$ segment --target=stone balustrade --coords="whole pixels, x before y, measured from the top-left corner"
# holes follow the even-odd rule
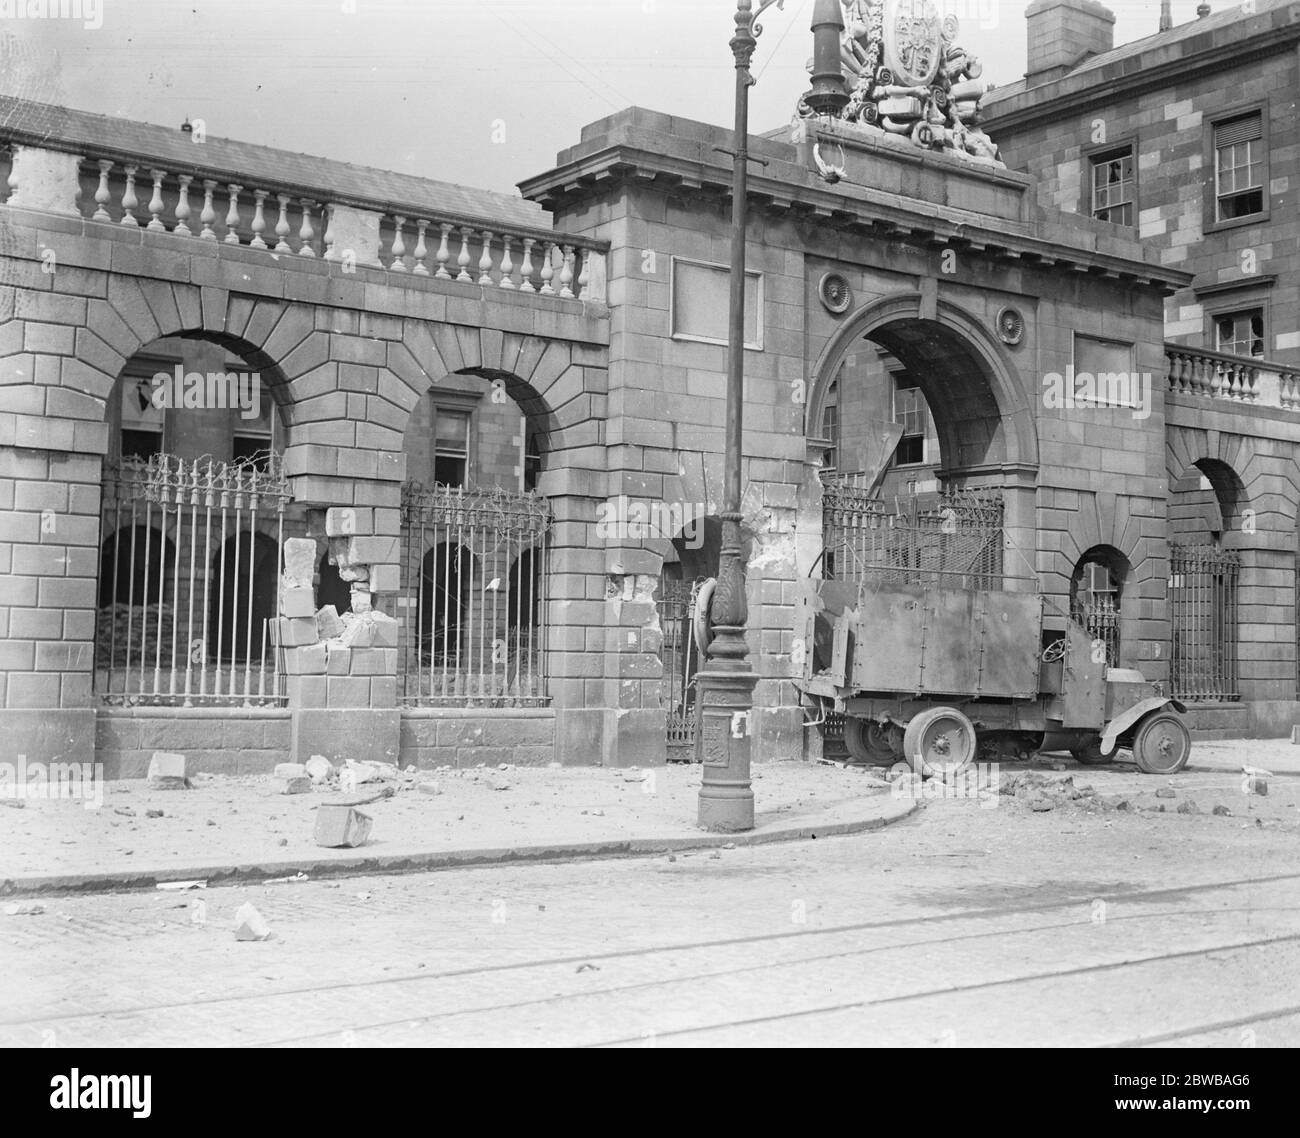
[[[204,176],[206,171],[170,170],[146,157],[133,161],[15,145],[0,172],[11,190],[6,205],[83,217],[100,223],[147,229],[220,244],[264,250],[270,255],[319,258],[349,267],[360,266],[566,300],[605,302],[605,246],[579,237],[492,223],[491,219],[451,218],[423,210],[415,202],[399,211],[396,203],[335,198],[325,191],[245,182],[238,174]]]
[[[1241,357],[1208,350],[1166,343],[1169,391],[1181,394],[1300,411],[1300,371],[1257,357]]]

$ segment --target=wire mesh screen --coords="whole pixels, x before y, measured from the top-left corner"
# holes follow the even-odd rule
[[[404,487],[402,505],[401,651],[399,657],[404,702],[435,706],[535,707],[547,703],[543,614],[546,551],[550,517],[548,501],[534,494],[409,483]]]
[[[824,546],[823,575],[829,580],[858,580],[867,578],[884,583],[991,589],[1003,588],[1003,505],[1000,492],[965,490],[887,500],[875,497],[869,488],[846,476],[829,480],[824,492],[823,533]]]
[[[1172,694],[1184,700],[1236,702],[1240,695],[1238,681],[1238,584],[1240,565],[1238,554],[1208,546],[1171,547],[1170,600],[1171,604],[1173,648],[1171,662]]]
[[[130,459],[106,470],[103,493],[95,680],[97,693],[109,703],[157,705],[280,704],[280,652],[269,643],[268,621],[277,617],[288,488],[277,461],[261,457],[231,463],[156,454],[147,463]]]

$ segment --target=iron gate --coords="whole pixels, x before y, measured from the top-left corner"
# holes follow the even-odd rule
[[[279,614],[280,564],[290,494],[277,460],[263,456],[231,463],[154,454],[147,463],[130,458],[104,472],[95,668],[95,692],[109,703],[190,706],[280,704],[280,651],[269,643],[269,622]]]
[[[693,762],[698,712],[695,678],[700,661],[693,630],[693,614],[698,591],[706,578],[691,580],[662,580],[658,606],[662,636],[663,689],[667,700],[667,744],[669,762]]]
[[[545,658],[545,561],[551,520],[548,501],[537,494],[408,483],[403,489],[401,529],[402,545],[400,609],[402,625],[399,659],[402,697],[406,703],[439,706],[522,707],[548,704]]]
[[[826,480],[823,510],[823,576],[829,580],[852,580],[867,577],[885,583],[992,589],[1003,588],[1003,501],[999,490],[962,490],[890,500],[875,497],[861,476],[845,475]]]
[[[1238,585],[1240,562],[1237,553],[1208,546],[1175,546],[1171,548],[1170,598],[1172,622],[1171,679],[1173,696],[1187,700],[1232,702],[1239,699],[1238,664]]]

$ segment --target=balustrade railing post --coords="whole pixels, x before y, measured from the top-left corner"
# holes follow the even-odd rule
[[[99,183],[94,196],[97,207],[93,215],[94,220],[106,222],[110,222],[112,219],[107,207],[111,197],[109,186],[109,176],[114,164],[111,160],[99,160],[97,164],[99,172]]]
[[[427,256],[426,233],[429,221],[425,219],[417,219],[416,223],[417,229],[417,239],[413,254],[415,259],[415,263],[412,270],[415,275],[429,275],[429,270],[424,262]]]
[[[442,223],[440,227],[440,242],[435,257],[437,268],[434,277],[445,280],[451,279],[451,275],[446,268],[450,257],[449,238],[453,228],[450,224]]]
[[[469,239],[473,231],[468,227],[461,227],[459,231],[461,236],[461,248],[457,260],[459,271],[456,280],[468,283],[473,283],[473,279],[468,271],[468,267],[471,261],[469,249]]]
[[[160,218],[164,207],[162,192],[162,184],[167,172],[159,169],[152,169],[150,173],[153,180],[153,193],[147,208],[152,216],[146,227],[151,230],[165,230],[165,225]]]
[[[481,286],[489,286],[493,283],[491,275],[492,263],[492,256],[491,247],[494,235],[491,231],[485,230],[481,232],[482,248],[482,253],[478,263],[479,275],[477,283]]]
[[[268,190],[254,190],[255,203],[253,220],[251,224],[251,229],[253,236],[250,242],[251,247],[266,250],[267,246],[262,236],[266,226],[264,211],[265,200],[268,195]]]
[[[287,254],[293,252],[287,240],[291,228],[288,218],[288,205],[291,197],[285,193],[278,193],[276,196],[279,206],[278,220],[274,229],[278,239],[274,249],[278,253]]]
[[[191,236],[192,232],[187,224],[192,212],[189,197],[191,184],[193,180],[193,175],[178,175],[179,188],[175,213],[176,223],[172,232],[185,236]]]
[[[533,260],[533,248],[537,241],[533,238],[525,238],[523,242],[524,249],[523,260],[521,267],[521,278],[520,291],[531,293],[536,291],[531,281],[534,269]]]
[[[389,267],[392,272],[407,272],[407,267],[404,261],[406,249],[402,231],[407,219],[400,215],[394,215],[394,234],[391,249],[391,262]]]
[[[298,255],[311,258],[317,256],[312,244],[314,237],[314,230],[311,215],[317,203],[313,200],[304,198],[300,202],[302,213],[302,219],[298,235],[300,243],[298,251]]]
[[[216,235],[212,225],[216,218],[213,197],[219,182],[206,178],[203,182],[204,194],[204,201],[200,215],[200,221],[202,226],[200,234],[201,239],[216,242]]]
[[[121,225],[139,227],[139,222],[134,216],[133,211],[139,204],[135,189],[135,180],[138,168],[134,165],[125,165],[124,170],[126,181],[122,199],[123,216],[120,220]]]
[[[237,245],[241,242],[238,231],[240,225],[239,202],[239,195],[243,189],[241,185],[230,183],[227,187],[229,205],[225,221],[226,233],[224,243]]]

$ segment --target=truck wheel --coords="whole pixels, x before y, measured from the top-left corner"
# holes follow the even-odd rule
[[[1071,749],[1070,753],[1077,762],[1084,765],[1104,765],[1112,762],[1113,754],[1109,756],[1101,754],[1100,739],[1094,739],[1085,746]]]
[[[1188,730],[1182,720],[1173,712],[1163,711],[1152,715],[1142,721],[1135,734],[1132,746],[1132,752],[1139,770],[1147,774],[1166,775],[1176,773],[1186,765],[1189,756],[1191,742]]]
[[[866,764],[878,764],[889,761],[892,755],[881,727],[873,721],[846,716],[843,735],[845,746],[854,762]]]
[[[923,776],[955,775],[966,769],[974,759],[976,752],[976,733],[969,719],[959,710],[949,707],[935,707],[918,714],[908,722],[904,736],[904,757],[914,770]]]

